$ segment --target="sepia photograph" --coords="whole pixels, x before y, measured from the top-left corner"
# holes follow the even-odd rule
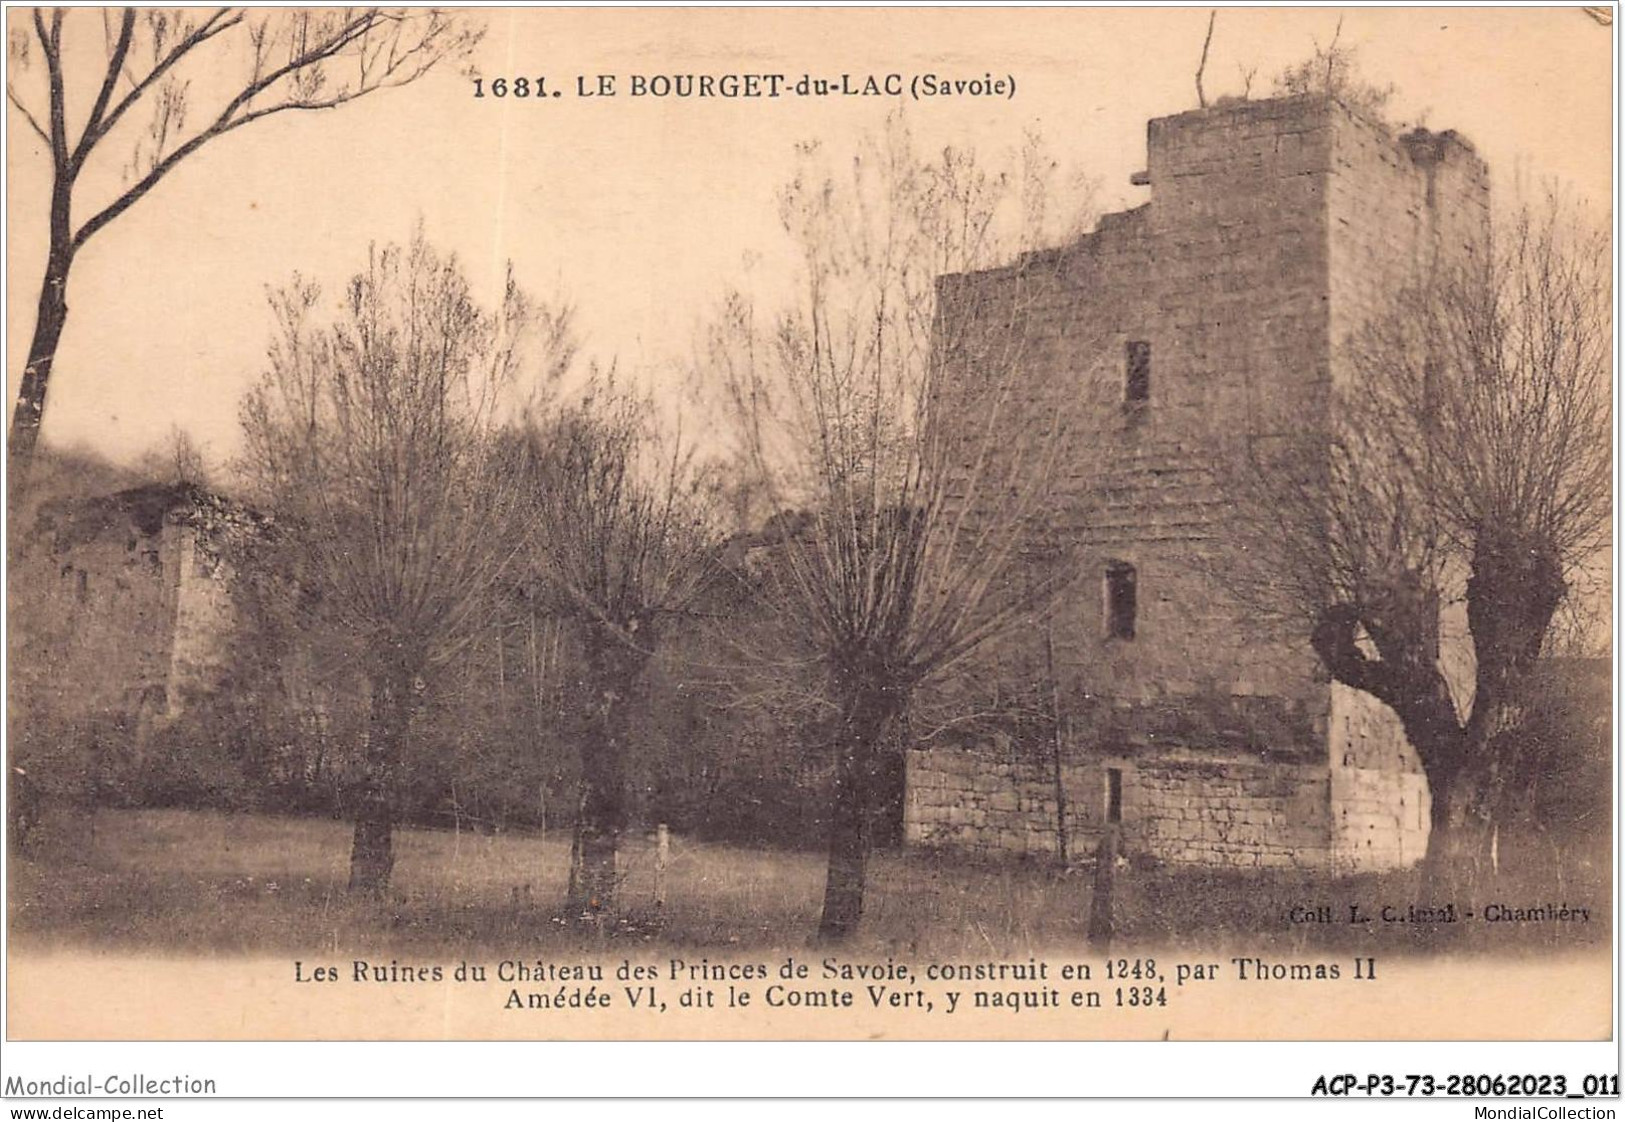
[[[39,8],[7,7],[5,1036],[8,1041],[1614,1041],[1615,1027],[1613,7],[887,8]],[[1429,1073],[1439,1095],[1618,1096],[1617,1068],[1466,1069]],[[209,1073],[72,1077],[10,1069],[7,1097],[226,1095]],[[1367,1095],[1298,1077],[1280,1093]]]

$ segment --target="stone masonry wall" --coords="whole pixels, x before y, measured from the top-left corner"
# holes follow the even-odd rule
[[[139,754],[155,722],[178,716],[189,702],[212,689],[228,656],[235,621],[230,593],[217,559],[199,543],[198,519],[223,506],[218,499],[155,484],[55,508],[42,515],[39,542],[27,562],[41,586],[29,602],[28,621],[14,633],[20,669],[10,685],[21,725],[58,728],[63,722]]]
[[[1429,834],[1430,795],[1418,756],[1406,740],[1392,711],[1369,695],[1333,683],[1330,759],[1333,863],[1344,871],[1366,871],[1415,865],[1424,856]]]
[[[1320,98],[1291,98],[1163,118],[1148,125],[1150,203],[1103,220],[1091,235],[1020,267],[944,280],[946,318],[980,316],[994,326],[1020,313],[1023,409],[1007,409],[1010,447],[1020,446],[1033,416],[1059,415],[1066,424],[1059,491],[1048,515],[1052,532],[1075,548],[1068,562],[1082,568],[1074,590],[1054,611],[1052,642],[1062,708],[1078,718],[1105,715],[1104,748],[1125,753],[1140,744],[1263,750],[1323,762],[1327,697],[1306,637],[1248,611],[1223,585],[1228,556],[1242,544],[1226,538],[1220,464],[1247,434],[1316,423],[1328,384],[1326,187],[1338,110]],[[1139,602],[1133,640],[1108,635],[1104,575],[1112,563],[1133,565]],[[1125,352],[1130,341],[1150,344],[1150,400],[1133,406],[1124,402]],[[968,353],[958,382],[967,398],[944,406],[975,425],[990,414],[973,400],[988,379]],[[1037,649],[1005,659],[1043,664]],[[1010,641],[1035,648],[1044,637],[1028,633]]]
[[[1097,759],[1063,766],[1070,857],[1075,861],[1091,859],[1107,816],[1111,769],[1120,773],[1121,852],[1130,859],[1148,858],[1161,863],[1221,867],[1324,868],[1335,864],[1329,769],[1313,765],[1276,763],[1242,758]],[[1055,778],[1052,761],[1012,758],[1008,748],[988,744],[917,750],[909,753],[909,786],[905,809],[905,839],[911,844],[949,848],[986,858],[1056,854]]]
[[[1121,773],[1121,842],[1124,855],[1170,864],[1233,868],[1295,868],[1347,874],[1415,865],[1426,852],[1429,798],[1422,773],[1391,768],[1297,764],[1234,758],[1170,758],[1102,759],[1063,765],[1070,858],[1075,862],[1092,857],[1105,820],[1109,769]],[[1014,755],[1008,745],[987,744],[910,751],[904,838],[909,844],[952,849],[986,859],[1056,855],[1055,775],[1052,760]]]
[[[179,561],[175,538],[165,534],[161,517],[128,519],[123,511],[99,509],[86,504],[90,514],[37,538],[26,562],[36,585],[29,600],[15,607],[13,676],[14,728],[43,727],[63,736],[65,723],[82,729],[128,727],[163,710],[174,630]]]
[[[1125,806],[1124,838],[1127,852],[1141,847],[1148,855],[1170,863],[1228,867],[1323,868],[1331,862],[1327,770],[1318,766],[1242,760],[1170,760],[1142,761],[1133,771],[1134,804]]]
[[[1015,448],[1034,415],[1063,418],[1062,481],[1049,520],[1082,572],[1044,631],[1029,628],[989,654],[1019,690],[1050,665],[1070,744],[1064,772],[1069,828],[1082,840],[1098,830],[1105,770],[1121,771],[1124,840],[1152,858],[1215,865],[1295,865],[1353,870],[1412,864],[1426,847],[1427,785],[1397,723],[1385,708],[1330,684],[1308,644],[1307,624],[1253,612],[1225,582],[1235,551],[1251,544],[1227,535],[1223,478],[1248,439],[1329,426],[1333,384],[1349,377],[1340,346],[1424,267],[1474,248],[1488,214],[1487,172],[1468,144],[1452,133],[1393,135],[1321,97],[1295,97],[1197,110],[1148,123],[1147,204],[1103,219],[1093,234],[1005,269],[944,279],[939,289],[947,338],[973,337],[983,323],[1022,364],[1018,408],[1002,410]],[[1054,767],[992,744],[911,752],[906,831],[911,841],[982,851],[1053,852],[1056,837]],[[944,414],[982,423],[987,363],[972,345],[948,352]],[[1138,605],[1132,639],[1109,634],[1105,571],[1123,562],[1134,567]],[[1128,343],[1150,345],[1150,400],[1124,402]],[[1013,343],[1004,324],[1019,320],[1025,335]]]
[[[1488,168],[1465,140],[1453,133],[1411,133],[1400,139],[1359,118],[1346,118],[1332,134],[1331,173],[1327,179],[1330,338],[1332,374],[1340,385],[1357,390],[1350,353],[1364,324],[1393,312],[1396,297],[1442,268],[1456,266],[1486,251],[1490,217]]]
[[[904,844],[949,848],[983,857],[1053,855],[1056,851],[1054,766],[1026,754],[1017,755],[1005,741],[972,747],[953,746],[908,752],[904,820]],[[1081,776],[1067,774],[1067,788],[1081,787]]]
[[[237,615],[222,562],[201,541],[198,529],[189,523],[172,521],[165,529],[175,554],[174,620],[167,679],[167,716],[178,716],[193,699],[212,691],[228,658]]]
[[[1346,391],[1358,392],[1354,352],[1362,325],[1391,312],[1396,295],[1438,271],[1458,265],[1485,251],[1490,215],[1488,170],[1469,144],[1455,133],[1417,131],[1398,138],[1359,118],[1348,117],[1332,132],[1331,169],[1327,187],[1331,366],[1334,379]],[[1429,832],[1430,796],[1420,764],[1393,712],[1372,697],[1333,683],[1328,748],[1332,779],[1334,863],[1348,872],[1414,865],[1424,856]],[[1441,661],[1457,679],[1470,678],[1471,650],[1458,607],[1447,609],[1442,620]]]

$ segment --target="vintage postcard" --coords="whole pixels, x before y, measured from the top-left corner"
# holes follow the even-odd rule
[[[1612,8],[132,9],[8,7],[6,1029],[8,1041],[747,1040],[1606,1041],[1614,1028]],[[1617,1074],[1542,1067],[1430,1072],[1440,1095],[1617,1095]],[[128,1088],[57,1088],[41,1075],[15,1094],[212,1094],[202,1075],[128,1076]]]

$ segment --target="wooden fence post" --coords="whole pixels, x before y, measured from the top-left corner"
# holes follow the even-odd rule
[[[666,904],[666,873],[669,855],[669,832],[667,824],[661,822],[657,827],[655,870],[655,908],[663,912]]]
[[[1112,897],[1116,861],[1119,848],[1119,825],[1108,821],[1101,835],[1096,854],[1096,862],[1088,928],[1088,939],[1091,946],[1101,950],[1108,949],[1114,936],[1113,905]]]

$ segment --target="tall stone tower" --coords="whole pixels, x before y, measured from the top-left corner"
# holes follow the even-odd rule
[[[1044,653],[1006,664],[1050,667],[1062,720],[1060,761],[1012,742],[941,742],[910,753],[905,832],[915,842],[1021,853],[1054,849],[1059,802],[1078,849],[1107,822],[1118,823],[1128,848],[1162,860],[1213,865],[1294,865],[1356,869],[1412,864],[1426,850],[1427,785],[1396,721],[1386,709],[1327,680],[1302,628],[1257,618],[1213,575],[1239,543],[1226,536],[1220,462],[1246,440],[1327,427],[1334,385],[1347,389],[1353,374],[1339,349],[1348,336],[1444,256],[1478,252],[1489,224],[1488,171],[1467,142],[1450,132],[1397,135],[1321,96],[1231,103],[1149,122],[1145,205],[1104,218],[1091,235],[1042,255],[1044,270],[1019,267],[946,279],[944,290],[957,298],[980,289],[990,300],[953,299],[948,307],[1001,306],[997,290],[1021,284],[1028,323],[1026,380],[1034,403],[1071,412],[1075,438],[1054,523],[1086,570],[1053,618]]]

